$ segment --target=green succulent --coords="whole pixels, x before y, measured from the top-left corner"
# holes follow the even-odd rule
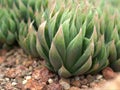
[[[20,28],[18,34],[18,39],[17,37],[18,44],[19,44],[22,49],[23,47],[23,49],[26,53],[35,57],[38,57],[38,54],[36,48],[36,31],[33,25],[34,22],[30,22],[27,24],[23,22],[20,23]]]
[[[36,20],[36,17],[39,17],[37,16],[35,16],[39,14],[39,16],[40,16],[43,11],[45,11],[45,9],[46,9],[48,4],[48,0],[2,0],[1,2],[0,0],[0,5],[1,3],[2,7],[5,7],[6,9],[6,7],[11,9],[15,12],[14,13],[17,17],[20,22],[21,22],[23,19],[26,24],[30,18],[31,22],[34,21],[35,22],[34,25],[37,30],[37,25],[40,24],[38,21],[40,19]]]
[[[16,38],[15,34],[17,30],[17,28],[16,21],[17,23],[16,16],[12,13],[14,12],[8,9],[3,8],[1,9],[0,10],[0,24],[1,22],[0,27],[0,43],[1,43],[8,46],[9,44],[9,46],[13,44],[16,40]]]
[[[109,62],[110,62],[110,66],[116,71],[120,71],[120,28],[119,24],[120,24],[119,20],[120,18],[119,14],[119,10],[113,7],[108,6],[106,7],[105,5],[106,10],[105,8],[104,10],[101,17],[100,22],[101,31],[105,36],[105,42],[107,50]]]
[[[105,44],[104,43],[104,35],[98,35],[98,32],[94,23],[95,21],[95,15],[96,17],[94,10],[88,9],[85,7],[84,8],[76,7],[77,8],[72,8],[64,9],[62,8],[55,13],[49,20],[48,22],[43,22],[39,27],[37,34],[38,38],[37,39],[37,49],[39,54],[46,60],[47,66],[49,69],[55,72],[57,72],[60,76],[67,77],[84,74],[90,73],[94,73],[98,72],[108,65],[107,53]],[[86,8],[86,12],[84,9]]]

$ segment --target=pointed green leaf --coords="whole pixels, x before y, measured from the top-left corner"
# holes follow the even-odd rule
[[[46,22],[43,22],[39,27],[38,31],[37,34],[38,32],[38,37],[39,41],[44,48],[45,48],[47,52],[49,52],[49,48],[46,40],[45,32],[46,28],[45,30],[46,24]]]
[[[66,59],[67,67],[68,68],[72,68],[70,67],[74,65],[75,62],[76,64],[76,62],[79,58],[81,56],[82,50],[83,39],[82,34],[82,30],[80,30],[80,31],[77,35],[70,43],[67,48],[67,59],[66,57],[67,61]]]
[[[80,57],[79,58],[73,66],[72,65],[70,70],[73,72],[83,65],[93,53],[94,51],[94,42],[92,40],[89,45],[83,53],[84,54]]]
[[[57,72],[60,68],[61,66],[62,68],[62,59],[57,49],[56,48],[56,47],[53,42],[52,43],[49,53],[49,58],[51,63],[54,68],[55,72]]]
[[[111,64],[110,66],[114,69],[112,70],[119,71],[120,71],[120,59],[117,60],[112,63]]]
[[[59,69],[58,74],[61,76],[67,78],[73,75],[63,66]]]
[[[118,41],[116,45],[117,54],[117,58],[120,58],[120,41]]]
[[[108,48],[109,46],[108,50],[109,48],[109,58],[110,62],[115,62],[113,61],[117,59],[117,53],[115,44],[114,40],[110,42]]]
[[[80,67],[79,67],[77,71],[75,71],[74,75],[81,75],[88,71],[92,65],[92,57],[90,56],[86,62]]]
[[[66,54],[66,49],[64,35],[64,31],[63,33],[64,29],[63,31],[62,26],[61,24],[58,30],[58,31],[53,39],[53,44],[55,45],[56,49],[57,50],[59,55],[60,55],[61,58],[63,63],[66,64],[65,62]]]

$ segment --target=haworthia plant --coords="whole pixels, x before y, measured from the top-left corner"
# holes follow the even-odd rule
[[[55,15],[49,19],[50,23],[43,22],[39,27],[37,34],[38,38],[37,43],[37,49],[39,54],[45,59],[47,63],[47,67],[53,71],[57,72],[61,76],[65,77],[69,77],[74,75],[78,75],[90,73],[95,73],[99,71],[108,65],[107,53],[105,44],[104,43],[104,35],[102,35],[98,37],[96,27],[94,23],[95,21],[95,12],[91,10],[88,9],[88,11],[82,12],[81,8],[77,7],[78,8],[72,8],[63,10],[63,8],[57,11]],[[81,17],[79,16],[80,14],[81,16]]]

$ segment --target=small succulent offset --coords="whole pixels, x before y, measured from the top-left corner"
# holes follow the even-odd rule
[[[39,56],[38,55],[37,51],[36,50],[36,31],[33,25],[32,24],[34,23],[30,23],[26,24],[23,22],[20,23],[20,28],[18,34],[18,39],[17,37],[18,44],[22,47],[20,48],[24,48],[23,49],[26,53],[35,57]]]

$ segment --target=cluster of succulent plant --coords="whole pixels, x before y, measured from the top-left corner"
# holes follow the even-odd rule
[[[119,8],[117,9],[116,7],[108,5],[107,5],[103,8],[105,8],[102,14],[100,22],[101,31],[105,36],[105,42],[108,54],[108,59],[111,67],[116,71],[120,71],[120,28],[119,24],[120,26],[120,20],[119,22],[120,16]],[[108,8],[109,6],[109,10]]]
[[[2,23],[0,26],[0,42],[6,43],[11,45],[16,39],[20,46],[25,50],[25,52],[36,57],[40,57],[44,58],[46,62],[46,66],[52,71],[57,73],[63,77],[69,77],[71,76],[92,73],[96,73],[100,71],[104,68],[109,65],[116,71],[120,71],[120,28],[119,23],[120,15],[119,9],[110,3],[106,5],[107,1],[101,1],[98,5],[94,0],[89,3],[85,1],[73,0],[67,0],[60,2],[62,0],[58,0],[55,6],[51,8],[49,2],[46,0],[20,0],[22,1],[16,0],[4,0],[4,2],[0,2],[2,7],[6,9],[0,9],[0,22]],[[8,6],[11,10],[7,10]],[[7,38],[4,36],[8,36]]]
[[[31,20],[34,20],[37,14],[38,15],[39,12],[40,14],[43,8],[43,11],[46,7],[47,8],[48,1],[46,0],[42,1],[44,0],[35,0],[37,1],[31,0],[1,0],[0,3],[2,7],[5,7],[13,9],[14,13],[18,16],[18,18],[25,21],[26,23],[30,17]]]
[[[4,21],[4,23],[2,22],[1,26],[5,25],[4,26],[5,27],[1,28],[1,32],[2,32],[4,31],[5,34],[5,31],[4,29],[6,29],[6,32],[10,32],[13,31],[14,33],[10,36],[8,37],[10,38],[6,38],[6,33],[4,36],[4,40],[5,38],[4,42],[3,41],[2,33],[1,34],[1,38],[0,43],[1,42],[5,43],[9,43],[7,42],[9,41],[10,45],[14,45],[13,44],[16,39],[18,43],[28,54],[32,54],[33,56],[37,56],[36,52],[34,52],[35,50],[34,45],[33,47],[35,41],[31,40],[34,42],[29,43],[28,39],[26,38],[31,37],[31,39],[33,39],[34,33],[30,33],[31,30],[27,30],[30,29],[29,25],[32,24],[32,31],[35,32],[37,31],[38,25],[40,24],[42,17],[41,19],[43,12],[43,10],[44,12],[46,7],[47,9],[47,5],[48,1],[46,0],[42,1],[44,0],[35,0],[37,1],[31,0],[2,0],[0,1],[1,11],[1,21]],[[5,23],[7,19],[8,20],[10,19],[12,21],[11,25],[14,25],[14,29],[13,27],[12,30],[7,30],[6,28],[10,29],[8,28],[10,27],[6,24]],[[31,45],[32,51],[28,49],[28,45]],[[4,7],[4,11],[2,10]],[[7,13],[4,14],[4,12],[5,12]],[[11,39],[11,42],[10,40],[7,39]],[[5,18],[6,20],[3,20]],[[13,17],[14,15],[14,19]],[[34,27],[34,31],[33,29]],[[3,15],[2,13],[3,12]],[[32,35],[29,35],[30,34]]]

